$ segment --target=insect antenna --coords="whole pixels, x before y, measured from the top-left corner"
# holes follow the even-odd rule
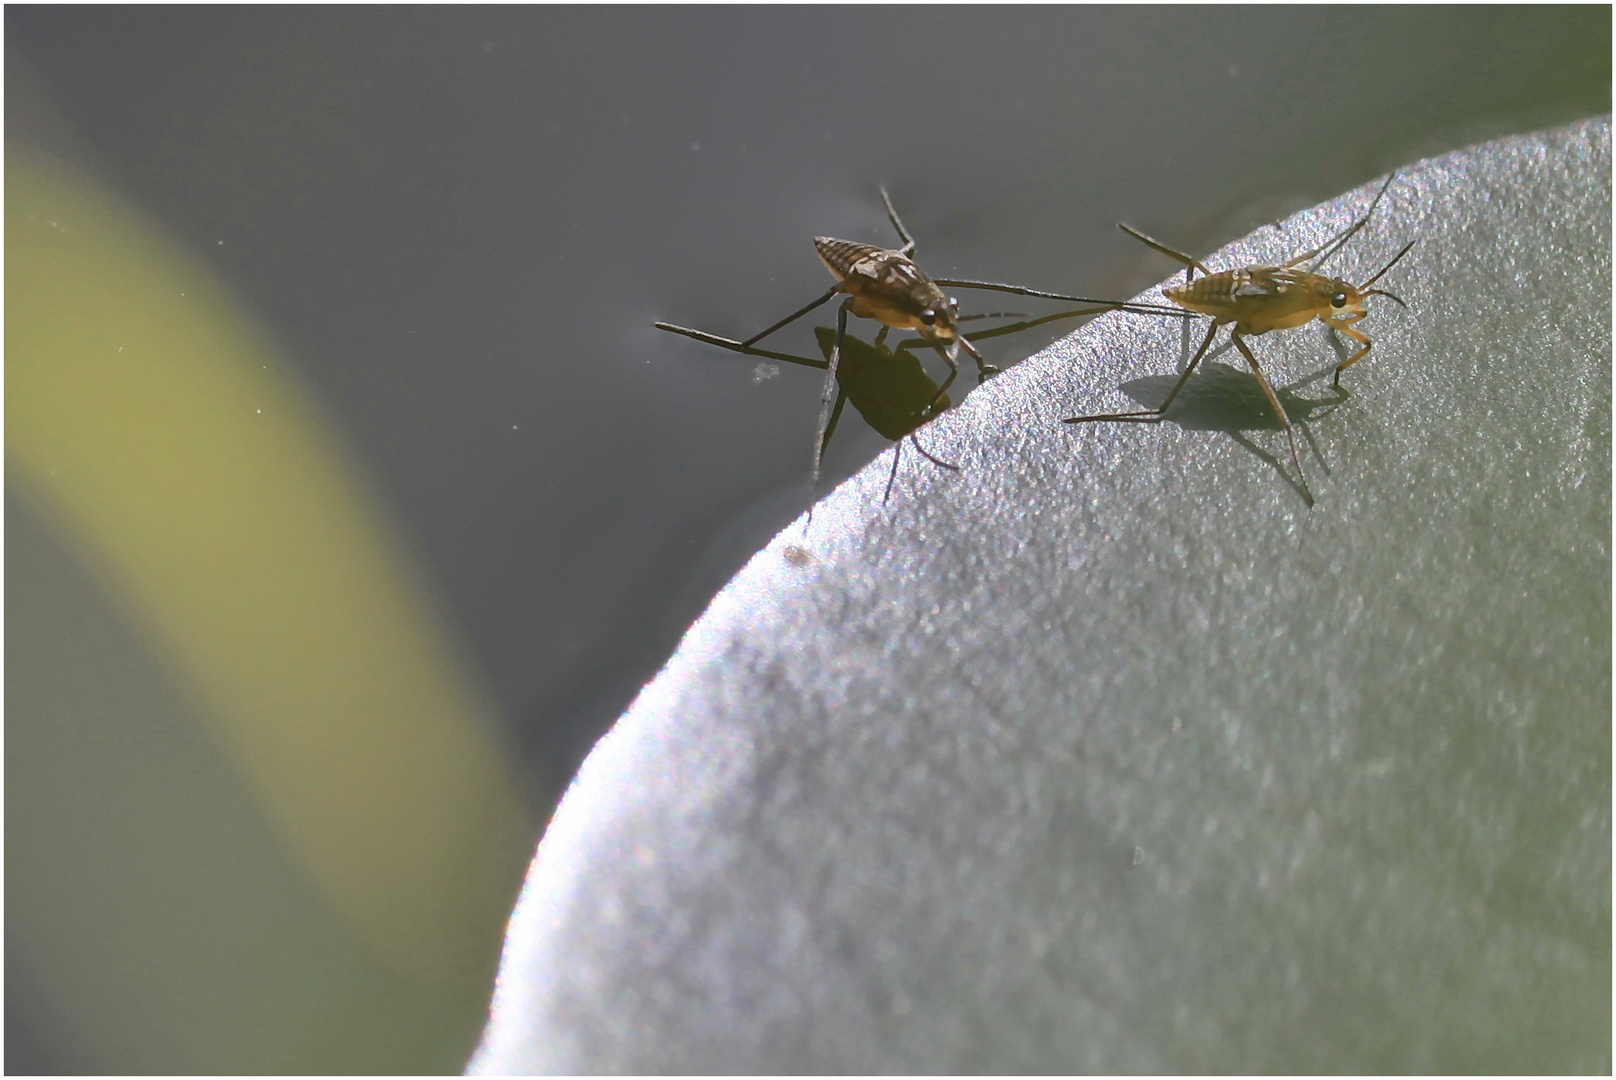
[[[955,321],[959,322],[988,319],[1013,318],[1023,319],[1029,317],[1027,313],[1015,312],[1001,312],[997,313],[980,313],[960,315],[955,315]]]
[[[1386,274],[1417,242],[1417,238],[1403,247],[1379,272],[1358,287],[1364,295],[1378,294],[1387,296],[1406,307],[1402,300],[1385,290],[1371,290],[1367,292],[1362,291]]]

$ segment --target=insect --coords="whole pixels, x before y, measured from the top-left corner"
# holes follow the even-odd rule
[[[1159,305],[1143,305],[1063,295],[999,283],[931,278],[915,262],[916,243],[902,223],[885,188],[880,189],[889,219],[903,243],[900,249],[883,249],[872,245],[826,237],[815,237],[816,252],[837,281],[827,292],[753,336],[739,342],[664,322],[657,322],[655,327],[729,348],[745,351],[764,338],[843,293],[834,341],[827,364],[813,464],[813,483],[818,481],[824,433],[828,428],[848,314],[875,319],[887,328],[914,330],[921,336],[900,342],[893,356],[916,345],[930,346],[948,363],[949,373],[935,391],[930,404],[934,412],[958,374],[957,352],[963,347],[976,362],[979,382],[1000,370],[987,363],[969,339],[959,330],[958,302],[943,292],[943,287],[974,288],[1100,306],[1100,310],[1118,309],[1183,317],[1183,310]]]
[[[1065,418],[1067,424],[1101,421],[1159,422],[1201,360],[1220,326],[1232,323],[1231,340],[1246,359],[1286,433],[1292,458],[1308,505],[1312,504],[1290,420],[1244,337],[1303,326],[1315,318],[1360,343],[1363,347],[1336,367],[1332,384],[1339,389],[1341,373],[1369,353],[1373,341],[1353,325],[1366,317],[1368,297],[1381,294],[1405,307],[1404,300],[1383,289],[1371,289],[1416,243],[1410,240],[1382,269],[1360,285],[1318,274],[1318,268],[1367,224],[1396,174],[1390,175],[1363,216],[1337,236],[1279,266],[1252,266],[1213,273],[1192,257],[1168,247],[1126,225],[1118,226],[1146,245],[1186,265],[1187,283],[1163,290],[1164,296],[1189,310],[1212,316],[1213,320],[1202,343],[1158,409]],[[1299,265],[1313,258],[1307,269]],[[1193,279],[1197,269],[1205,276]]]

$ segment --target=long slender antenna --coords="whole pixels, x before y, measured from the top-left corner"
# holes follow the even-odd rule
[[[1403,247],[1379,272],[1358,287],[1360,291],[1365,289],[1387,273],[1417,242],[1417,238]],[[1402,301],[1393,295],[1382,290],[1374,290],[1379,294],[1388,296],[1402,304]]]

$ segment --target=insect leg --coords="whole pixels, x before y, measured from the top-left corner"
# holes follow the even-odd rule
[[[752,347],[741,342],[697,330],[663,322],[654,323],[656,328],[690,337],[696,340],[747,355],[758,356],[821,369],[825,368],[827,362]]]
[[[962,334],[956,334],[956,340],[974,359],[978,367],[979,383],[994,374],[1000,373],[1001,369],[993,365],[987,364],[982,356],[970,341]]]
[[[916,450],[929,461],[939,467],[953,471],[959,471],[960,466],[942,460],[925,449],[918,439],[916,432],[911,432],[909,437]]]
[[[1290,418],[1278,399],[1253,353],[1245,343],[1237,327],[1231,333],[1232,340],[1248,361],[1260,384],[1268,400],[1284,427],[1304,497],[1309,507],[1314,506],[1314,501],[1307,486]]]
[[[1204,274],[1210,276],[1211,272],[1199,261],[1188,255],[1171,248],[1119,221],[1118,227],[1138,240],[1155,250],[1193,269],[1198,269]]]
[[[826,378],[822,394],[820,415],[815,439],[811,480],[811,485],[817,485],[820,470],[824,433],[829,425],[833,394],[838,388],[836,375],[845,333],[848,313],[854,301],[850,295],[838,308],[838,322],[836,334],[826,370]]]
[[[1344,370],[1360,360],[1369,353],[1372,347],[1372,341],[1367,335],[1349,324],[1365,317],[1361,314],[1353,318],[1330,323],[1333,328],[1361,343],[1363,348],[1336,367],[1332,387],[1339,388],[1341,375]]]
[[[789,315],[762,331],[741,342],[742,346],[750,346],[765,337],[818,307],[839,293],[839,285],[831,288],[824,294],[807,305]]]
[[[1093,421],[1157,422],[1162,418],[1207,351],[1220,324],[1214,320],[1200,346],[1162,404],[1156,409],[1113,414],[1103,414],[1066,418],[1061,422],[1070,424]]]
[[[889,219],[900,237],[904,242],[900,252],[907,257],[912,257],[916,249],[916,243],[902,223],[894,207],[886,188],[882,185],[879,189],[885,205]]]

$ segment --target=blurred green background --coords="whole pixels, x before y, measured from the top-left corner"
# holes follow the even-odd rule
[[[744,337],[826,286],[811,236],[889,242],[875,185],[888,183],[932,273],[1120,297],[1153,283],[1163,267],[1112,227],[1119,218],[1199,252],[1418,156],[1610,109],[1609,8],[1222,9],[313,9],[7,8],[6,1070],[16,1072],[446,1071],[460,1068],[481,1026],[504,921],[534,840],[577,763],[740,562],[803,507],[819,377],[808,369],[755,379],[753,362],[652,331],[659,318]],[[829,456],[832,480],[864,463],[884,442],[848,417]],[[1061,330],[992,341],[989,358],[1012,363]],[[812,356],[812,319],[777,346]]]

